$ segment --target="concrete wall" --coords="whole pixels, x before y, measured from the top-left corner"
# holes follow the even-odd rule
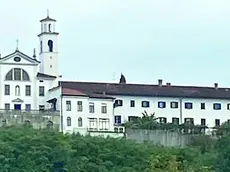
[[[192,135],[188,135],[182,134],[175,132],[166,131],[160,130],[150,130],[130,129],[126,129],[126,139],[128,139],[136,141],[140,143],[147,142],[155,144],[159,144],[165,146],[178,146],[183,147],[187,145],[191,142],[191,139]]]
[[[32,128],[38,129],[43,128],[47,128],[48,124],[51,122],[53,125],[52,129],[59,130],[60,124],[60,118],[59,113],[49,112],[44,112],[36,113],[30,112],[26,113],[8,112],[2,113],[4,112],[0,112],[0,127],[7,126],[16,126],[25,124],[28,122],[34,127]]]

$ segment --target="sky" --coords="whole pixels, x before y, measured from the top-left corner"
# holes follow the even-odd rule
[[[169,82],[174,85],[214,86],[215,81],[221,87],[230,87],[230,0],[108,0],[22,0],[18,1],[14,0],[8,0],[0,4],[0,19],[1,23],[0,32],[0,44],[2,56],[12,53],[16,47],[16,40],[19,39],[19,50],[24,53],[31,56],[33,55],[33,47],[38,50],[39,40],[37,36],[40,32],[40,25],[39,20],[46,17],[48,8],[51,18],[57,19],[56,29],[60,34],[58,39],[59,55],[59,67],[63,80],[80,81],[118,82],[122,72],[126,78],[127,83],[157,84],[158,79],[163,79],[163,84]]]

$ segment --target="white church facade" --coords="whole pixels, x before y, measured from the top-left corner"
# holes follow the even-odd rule
[[[65,132],[77,132],[84,133],[97,131],[100,132],[124,132],[124,128],[120,126],[126,122],[142,116],[142,112],[155,113],[155,117],[160,117],[163,122],[167,122],[181,124],[189,121],[198,125],[204,125],[210,127],[219,126],[223,122],[230,120],[230,88],[219,88],[217,83],[212,87],[176,86],[167,83],[165,86],[160,79],[156,85],[132,84],[128,84],[122,74],[119,83],[105,83],[83,82],[60,81],[58,46],[58,33],[55,29],[56,20],[48,16],[41,20],[41,33],[38,35],[39,39],[39,57],[36,56],[35,49],[32,57],[21,52],[17,47],[15,52],[0,58],[0,103],[0,109],[7,111],[53,111],[58,112],[60,119],[60,131]]]

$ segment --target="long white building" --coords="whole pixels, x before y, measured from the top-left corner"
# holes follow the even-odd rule
[[[230,88],[219,88],[216,82],[213,87],[175,86],[168,83],[164,85],[160,78],[156,85],[133,84],[126,83],[125,77],[122,74],[119,83],[105,83],[83,82],[59,81],[58,37],[59,33],[55,29],[56,20],[48,16],[41,20],[41,32],[38,34],[40,47],[38,59],[35,52],[31,57],[23,53],[16,47],[15,52],[0,58],[0,103],[0,108],[6,110],[19,111],[50,110],[59,112],[60,116],[60,131],[67,132],[80,132],[82,133],[90,131],[111,132],[123,129],[115,127],[141,116],[143,112],[155,113],[156,117],[161,117],[163,122],[175,123],[180,124],[189,121],[199,125],[206,125],[209,127],[217,126],[230,119]]]

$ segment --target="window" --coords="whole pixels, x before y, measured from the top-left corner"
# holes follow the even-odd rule
[[[7,123],[6,119],[2,119],[2,126],[6,126],[6,121]]]
[[[10,85],[5,85],[5,95],[10,95]]]
[[[136,116],[128,116],[128,121],[137,121],[138,117]]]
[[[83,108],[82,101],[77,101],[77,110],[78,112],[82,112],[83,110]]]
[[[94,103],[90,102],[89,105],[89,113],[94,113]]]
[[[149,107],[150,107],[150,105],[149,101],[142,101],[142,107],[146,108]]]
[[[53,52],[53,41],[52,40],[48,40],[48,42],[49,52]]]
[[[78,127],[82,127],[82,118],[80,116],[78,119]]]
[[[69,117],[67,117],[67,126],[71,126],[71,118]]]
[[[5,110],[10,110],[10,104],[9,103],[5,103]]]
[[[185,105],[185,109],[192,109],[193,108],[193,104],[190,102],[186,102]]]
[[[23,69],[22,71],[22,75],[23,81],[29,81],[29,76]]]
[[[26,96],[31,96],[31,86],[30,85],[26,85],[26,86],[25,90],[26,88],[25,92]]]
[[[42,47],[42,41],[40,41],[40,53],[42,53],[43,52]]]
[[[66,101],[66,111],[71,111],[71,101]]]
[[[12,70],[8,72],[6,76],[5,80],[13,80],[13,70]]]
[[[171,102],[170,105],[171,108],[178,108],[178,102]]]
[[[114,118],[115,124],[119,125],[120,123],[121,125],[121,116],[115,116]]]
[[[15,96],[20,96],[20,88],[18,84],[15,88]]]
[[[48,27],[50,33],[51,31],[51,26],[53,25],[49,24]]]
[[[89,118],[89,129],[97,130],[97,118]]]
[[[194,119],[192,118],[185,118],[184,121],[184,123],[190,124],[194,124]]]
[[[28,81],[30,80],[29,77],[28,73],[24,70],[20,68],[13,68],[15,69],[11,69],[7,74],[5,78],[5,80],[12,81],[10,80],[21,81]]]
[[[100,118],[99,121],[99,129],[102,130],[109,130],[109,119]]]
[[[101,113],[107,113],[107,107],[106,103],[102,103],[101,108]]]
[[[215,119],[215,126],[220,126],[220,119]]]
[[[43,86],[39,86],[39,96],[44,96],[45,94],[45,87]]]
[[[167,123],[167,118],[163,117],[160,118],[160,123]]]
[[[115,100],[115,105],[116,107],[121,106],[123,106],[123,100]]]
[[[166,102],[160,101],[158,103],[158,108],[166,108]]]
[[[206,119],[202,118],[201,120],[201,124],[202,126],[206,126]]]
[[[227,106],[227,110],[230,110],[230,103],[228,103]]]
[[[204,110],[205,108],[205,103],[201,103],[201,110]]]
[[[130,107],[135,107],[135,102],[136,101],[132,100],[130,102]]]
[[[49,129],[53,128],[53,122],[52,121],[48,121],[47,124],[47,128]]]
[[[44,111],[45,109],[45,105],[39,105],[39,111]]]
[[[31,109],[31,104],[25,104],[25,109],[26,111],[30,111]]]
[[[22,79],[21,76],[21,69],[19,68],[15,68],[14,71],[14,80],[20,81]]]
[[[221,110],[221,104],[219,103],[214,103],[213,105],[213,109],[216,110]]]
[[[172,119],[172,123],[178,125],[179,125],[179,118],[173,117]]]

